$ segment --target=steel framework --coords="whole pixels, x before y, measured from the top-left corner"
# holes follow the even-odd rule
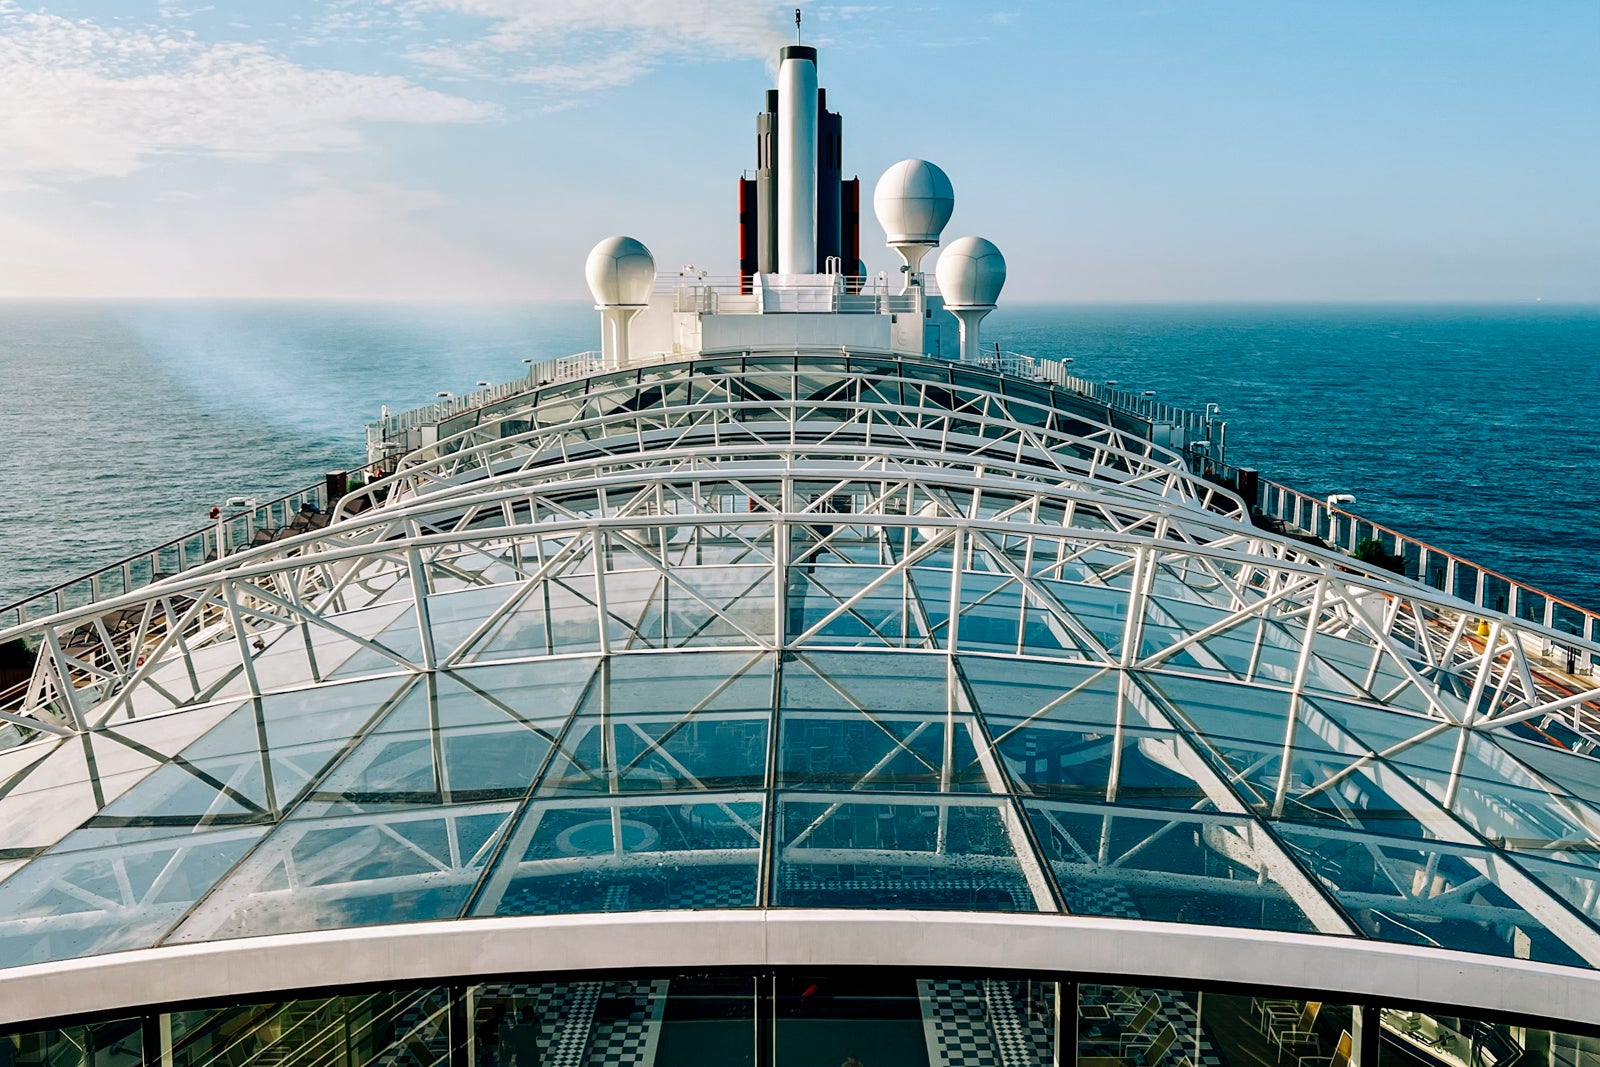
[[[27,690],[0,711],[11,739],[0,760],[0,894],[0,939],[118,926],[118,938],[83,935],[88,951],[294,929],[357,895],[403,901],[426,885],[449,916],[500,914],[602,870],[619,879],[659,867],[663,850],[728,881],[727,905],[778,906],[859,893],[962,893],[979,909],[1082,911],[1094,891],[1214,893],[1292,911],[1295,929],[1454,945],[1451,923],[1507,931],[1508,953],[1600,966],[1600,800],[1587,754],[1600,740],[1600,689],[1577,689],[1539,656],[1543,630],[1252,525],[1242,502],[1162,447],[1091,419],[1066,396],[997,374],[929,382],[919,362],[820,357],[731,372],[707,360],[585,380],[518,400],[416,454],[345,502],[329,528],[228,557],[143,589],[3,632],[40,652]],[[473,777],[441,737],[525,747],[529,771],[507,782]],[[403,715],[415,719],[417,788],[372,787]],[[357,876],[317,843],[355,836],[389,866]],[[1155,863],[1191,837],[1228,864],[1221,872]],[[38,880],[64,888],[81,907],[29,910]],[[226,759],[206,747],[233,721],[254,724]],[[464,692],[490,711],[454,726],[442,710]],[[840,881],[828,869],[869,862],[891,874]],[[609,842],[590,856],[579,845],[600,824]],[[289,706],[308,713],[297,735],[279,721]],[[649,839],[671,824],[686,834],[677,847]],[[1353,854],[1381,883],[1349,881]]]

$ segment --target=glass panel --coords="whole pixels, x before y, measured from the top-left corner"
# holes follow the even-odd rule
[[[468,658],[475,661],[508,659],[578,652],[593,652],[599,649],[599,617],[595,599],[595,582],[592,574],[577,574],[570,577],[544,581],[520,598],[516,607],[485,638],[481,637]],[[592,566],[592,553],[580,548],[570,569]],[[560,545],[545,545],[546,550],[559,551]]]
[[[1275,997],[1234,995],[1205,990],[1194,997],[1200,1024],[1198,1047],[1209,1064],[1212,1054],[1225,1067],[1252,1067],[1266,1062],[1291,1067],[1349,1067],[1355,1054],[1355,1008],[1346,1004]],[[1195,1046],[1183,1047],[1183,1053],[1196,1061]]]
[[[927,624],[902,574],[882,579],[883,568],[875,566],[812,565],[811,558],[836,558],[836,550],[846,547],[836,541],[817,549],[803,543],[795,547],[802,555],[789,571],[786,598],[788,639],[793,640],[817,628],[806,640],[807,644],[876,647],[919,647],[926,643]],[[811,526],[818,541],[833,532],[833,528]]]
[[[374,730],[324,778],[297,810],[296,817],[450,803],[519,799],[527,794],[593,669],[593,660],[561,660],[537,664],[483,667],[431,674],[425,683],[414,686]]]
[[[754,1021],[755,981],[750,975],[734,975],[561,982],[495,982],[468,989],[476,1067],[538,1067],[542,1064],[638,1064],[642,1065],[753,1064],[756,1041]]]
[[[1413,1067],[1420,1062],[1438,1067],[1509,1067],[1516,1063],[1529,1067],[1591,1067],[1600,1061],[1600,1034],[1578,1035],[1456,1014],[1449,1008],[1383,1008],[1380,1013],[1382,1041],[1379,1051],[1378,1067]]]
[[[306,783],[318,776],[373,716],[382,714],[388,701],[411,685],[414,679],[387,679],[318,687],[244,703],[203,736],[60,844],[62,849],[85,849],[104,845],[169,837],[183,829],[266,823],[286,807]],[[260,745],[264,735],[270,748],[264,760]]]
[[[443,660],[479,628],[483,622],[521,589],[521,583],[509,583],[433,594],[427,598],[429,622],[432,628],[435,653]],[[488,557],[483,557],[478,567],[487,562]]]
[[[614,656],[607,661],[586,695],[538,789],[540,796],[626,792],[667,792],[757,788],[764,784],[772,693],[770,653],[700,653],[664,656]]]
[[[19,779],[14,779],[10,788],[0,799],[0,859],[24,859],[39,854],[96,813],[98,807],[89,773],[85,747],[74,739],[70,743],[44,745],[33,749],[30,754],[40,762]]]
[[[771,566],[689,566],[687,559],[674,565],[669,579],[652,569],[626,575],[611,573],[606,580],[611,645],[617,648],[677,648],[744,645],[769,642],[773,630],[772,573]],[[701,557],[723,546],[748,558],[750,551],[736,539],[707,539]],[[680,531],[668,528],[667,536],[678,536]]]
[[[1108,669],[1069,664],[961,655],[959,665],[977,703],[997,737],[1014,724],[1043,715],[1054,720],[1109,725],[1114,722],[1117,685],[1115,673]]]
[[[332,620],[344,630],[383,647],[412,663],[421,659],[421,642],[413,605],[409,599],[399,604],[388,604],[334,616]],[[325,678],[346,678],[375,673],[390,673],[407,669],[403,664],[380,652],[318,627],[311,629],[318,664]],[[293,645],[283,640],[279,645],[286,654]]]
[[[1079,986],[1077,1050],[1077,1067],[1160,1067],[1186,1058],[1195,1063],[1196,1051],[1212,1052],[1210,1059],[1200,1062],[1214,1062],[1217,1058],[1202,1033],[1195,1008],[1196,993],[1130,986],[1116,987],[1086,984]]]
[[[763,805],[760,795],[745,794],[695,798],[542,801],[530,805],[472,914],[516,915],[691,908],[752,907],[756,902]]]
[[[1490,851],[1441,844],[1390,841],[1338,831],[1279,825],[1276,829],[1297,859],[1329,888],[1363,933],[1381,940],[1438,947],[1582,967],[1584,959],[1528,911],[1536,907],[1542,915],[1564,918],[1559,906],[1550,901],[1531,901],[1525,906],[1513,898],[1507,887],[1526,897],[1529,892],[1516,884],[1516,872],[1507,868],[1503,859]]]
[[[374,991],[361,994],[173,1012],[166,1017],[171,1035],[170,1055],[155,1061],[174,1067],[257,1067],[268,1063],[281,1067],[356,1067],[380,1063],[416,1067],[445,1067],[449,1052],[449,996],[446,990],[427,988],[418,990]]]
[[[922,716],[866,713],[785,712],[782,717],[779,785],[874,791],[1006,791],[1003,783],[979,762],[977,745],[985,744],[971,715],[950,717],[951,739],[946,745],[946,719],[930,712]]]
[[[1245,817],[1132,811],[1063,804],[1027,803],[1036,839],[1053,869],[1067,909],[1076,913],[1313,933],[1315,926],[1276,877],[1276,872],[1293,869],[1262,826]],[[1295,893],[1315,892],[1298,878],[1293,885]]]
[[[514,803],[444,807],[327,818],[294,818],[282,824],[179,928],[172,940],[185,941],[458,917],[514,808]]]
[[[1039,720],[1036,726],[1019,727],[1002,734],[996,743],[1013,778],[1027,791],[1042,796],[1108,803],[1130,803],[1182,809],[1211,806],[1207,794],[1184,764],[1192,759],[1187,745],[1174,734],[1139,730],[1097,728]]]
[[[1511,736],[1507,731],[1499,731],[1494,742],[1505,748],[1525,764],[1553,783],[1578,796],[1600,799],[1600,757],[1592,753],[1582,754],[1567,747],[1559,747],[1550,741],[1562,724],[1548,721],[1538,728],[1543,735],[1534,740]],[[1569,734],[1564,740],[1569,744],[1580,739]],[[1533,724],[1521,724],[1527,728]]]
[[[991,735],[1013,779],[1025,790],[1042,796],[1187,809],[1211,806],[1211,800],[1195,775],[1201,766],[1189,746],[1168,728],[1139,689],[1133,689],[1119,701],[1118,684],[1126,684],[1124,673],[1108,669],[1091,670],[1054,664],[961,657],[962,670],[986,716]],[[1123,725],[1117,725],[1119,703]]]
[[[1145,675],[1156,690],[1169,701],[1175,711],[1212,745],[1226,750],[1232,741],[1283,744],[1291,698],[1289,693],[1161,673]],[[1298,741],[1309,750],[1334,751],[1334,747],[1316,735],[1297,737]]]
[[[1512,849],[1559,857],[1575,849],[1589,852],[1588,863],[1596,862],[1593,851],[1600,842],[1600,813],[1557,787],[1549,786],[1491,740],[1475,733],[1467,736],[1453,810],[1484,837]],[[1447,778],[1428,789],[1442,801]],[[1590,793],[1587,798],[1600,801],[1600,796]]]
[[[202,832],[165,830],[174,836],[41,857],[0,885],[0,959],[9,965],[56,960],[153,945],[262,836],[263,828],[246,827]]]
[[[986,911],[1029,911],[1053,908],[1037,898],[1018,860],[1018,850],[1027,848],[1007,802],[984,802],[930,795],[909,802],[889,793],[869,802],[854,794],[780,796],[777,823],[780,844],[773,894],[777,906],[944,909]]]
[[[1550,892],[1564,900],[1593,926],[1600,930],[1600,870],[1593,869],[1600,864],[1600,856],[1591,851],[1575,854],[1563,854],[1563,862],[1552,862],[1523,855],[1516,856],[1514,862]],[[1585,866],[1576,865],[1574,859],[1581,859]]]
[[[10,1035],[0,1034],[0,1066],[13,1067],[142,1067],[144,1060],[142,1020],[135,1018],[99,1021],[28,1033]]]
[[[921,983],[911,977],[833,974],[787,974],[778,976],[773,984],[774,1067],[863,1067],[893,1064],[920,1067],[946,1062],[932,1057]]]
[[[780,704],[785,709],[806,709],[838,711],[907,712],[943,716],[951,707],[947,687],[947,659],[943,656],[867,653],[812,653],[785,656]],[[953,710],[967,710],[963,704],[957,704]]]

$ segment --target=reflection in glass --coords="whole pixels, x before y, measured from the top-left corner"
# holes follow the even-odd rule
[[[1289,867],[1268,835],[1250,819],[1235,816],[1126,811],[1122,809],[1030,802],[1027,806],[1035,835],[1054,871],[1067,909],[1078,913],[1252,928],[1310,932],[1317,929],[1288,890],[1276,881],[1274,871]],[[1315,891],[1297,884],[1293,893],[1311,894]]]
[[[526,684],[517,668],[483,667],[455,674],[437,673],[411,689],[397,706],[323,779],[296,812],[297,817],[477,801],[520,799],[528,792],[592,667],[584,661],[565,661],[562,670],[537,687]]]
[[[172,1045],[161,1061],[173,1067],[260,1067],[264,1064],[298,1067],[391,1063],[408,1067],[444,1067],[449,1053],[449,994],[443,989],[425,988],[410,990],[375,991],[353,995],[173,1012],[166,1019]]]
[[[1525,880],[1504,858],[1489,851],[1433,842],[1423,843],[1378,839],[1346,832],[1280,825],[1279,833],[1294,855],[1330,889],[1364,934],[1382,940],[1583,967],[1585,960],[1512,897],[1508,887],[1523,895],[1530,891]],[[1540,901],[1541,913],[1560,920],[1566,915],[1554,902]]]
[[[458,917],[515,806],[502,803],[442,807],[340,817],[292,819],[282,824],[180,927],[171,940],[186,941]]]
[[[17,1067],[141,1067],[145,1063],[142,1019],[134,1018],[100,1020],[48,1030],[10,1034],[0,1033],[0,1064]]]
[[[749,789],[764,784],[771,701],[771,656],[765,653],[698,653],[687,656],[620,656],[605,662],[587,693],[539,785],[540,796],[627,792],[649,793]]]
[[[1600,1052],[1600,1036],[1554,1031],[1420,1004],[1363,1006],[1283,995],[1107,982],[1059,983],[1053,975],[910,972],[890,969],[816,968],[807,970],[580,974],[558,978],[518,974],[446,988],[427,985],[188,1008],[158,1014],[77,1022],[51,1029],[0,1028],[0,1063],[7,1067],[390,1067],[552,1067],[558,1065],[845,1067],[1040,1067],[1071,1062],[1080,1067],[1429,1067],[1591,1067]]]
[[[892,1064],[922,1067],[945,1062],[930,1055],[930,1039],[925,1022],[921,984],[909,977],[817,973],[780,975],[772,981],[773,1045],[775,1067],[875,1067]]]
[[[1055,910],[1043,886],[1018,860],[1020,835],[1008,802],[977,802],[932,795],[910,802],[888,793],[869,802],[859,794],[830,797],[811,794],[780,795],[777,823],[780,842],[773,892],[774,904],[791,907],[847,907],[993,911]]]
[[[752,907],[758,900],[757,874],[763,807],[759,794],[712,796],[697,795],[657,800],[639,797],[607,801],[539,801],[530,806],[472,913],[511,915],[638,910]]]
[[[1412,1067],[1420,1061],[1438,1067],[1512,1067],[1515,1063],[1530,1067],[1546,1064],[1580,1067],[1600,1060],[1600,1036],[1571,1034],[1532,1027],[1514,1026],[1505,1022],[1456,1014],[1448,1009],[1384,1008],[1380,1013],[1383,1039],[1377,1067]]]
[[[542,1064],[614,1064],[667,1065],[724,1064],[741,1067],[755,1063],[755,978],[747,974],[556,982],[502,981],[467,988],[466,993],[476,1067],[538,1067]]]
[[[259,826],[197,832],[181,829],[166,836],[117,846],[45,855],[0,884],[0,958],[8,965],[49,961],[153,945],[265,832]]]

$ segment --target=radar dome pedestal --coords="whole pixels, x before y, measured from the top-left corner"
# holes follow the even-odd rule
[[[927,252],[939,245],[940,234],[953,213],[954,195],[950,179],[939,167],[925,160],[907,159],[893,165],[881,176],[874,190],[873,202],[875,215],[886,234],[887,244],[901,255],[905,265],[908,285],[920,277],[920,265]]]
[[[946,309],[958,318],[961,337],[961,357],[963,361],[975,361],[978,354],[978,328],[981,321],[995,306],[1006,277],[1005,261],[999,250],[992,242],[980,237],[962,237],[951,243],[942,254],[936,266],[936,276]]]
[[[590,252],[585,267],[586,279],[602,318],[602,357],[607,367],[620,368],[629,364],[629,327],[634,317],[648,305],[655,281],[655,262],[648,248],[637,239],[618,235],[601,240]]]

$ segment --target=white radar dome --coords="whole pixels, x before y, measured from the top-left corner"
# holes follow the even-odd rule
[[[953,187],[947,175],[937,166],[924,160],[908,159],[892,165],[877,182],[873,197],[874,211],[890,245],[905,243],[938,245],[940,234],[952,215],[954,203]]]
[[[645,245],[633,238],[625,236],[613,236],[599,242],[588,255],[585,271],[588,284],[597,306],[606,307],[648,305],[656,274],[653,256]]]
[[[956,239],[944,251],[937,262],[935,274],[946,307],[991,307],[996,304],[1006,277],[1005,261],[999,249],[985,238],[968,236]]]

